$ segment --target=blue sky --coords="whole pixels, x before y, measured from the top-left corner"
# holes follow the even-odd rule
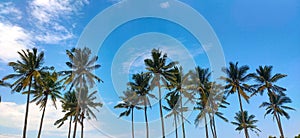
[[[289,111],[291,120],[282,119],[283,127],[286,137],[293,137],[300,133],[300,127],[294,127],[300,124],[299,102],[300,76],[298,72],[300,68],[300,28],[300,2],[296,0],[283,1],[279,0],[226,1],[218,0],[181,0],[205,18],[217,36],[222,47],[226,63],[238,61],[240,65],[246,64],[250,66],[250,72],[254,72],[259,65],[274,65],[273,73],[279,72],[289,75],[277,83],[288,89],[287,94],[294,102],[289,105],[298,111]],[[99,93],[98,98],[106,105],[97,115],[99,119],[86,124],[86,137],[106,137],[103,133],[109,134],[113,137],[130,137],[130,127],[129,118],[118,119],[118,115],[122,110],[114,110],[113,106],[119,102],[120,93],[126,88],[126,83],[120,83],[130,77],[130,73],[142,71],[144,67],[142,60],[149,57],[149,49],[158,48],[167,51],[171,60],[179,60],[186,71],[194,67],[194,63],[203,67],[208,67],[212,66],[207,54],[214,46],[209,43],[201,44],[190,31],[176,23],[156,18],[142,18],[127,22],[118,26],[108,35],[98,51],[94,51],[99,57],[99,63],[103,66],[95,72],[105,81],[98,86]],[[99,0],[95,1],[85,0],[66,0],[62,2],[57,0],[35,0],[17,1],[4,0],[0,1],[0,45],[2,49],[0,53],[0,78],[13,71],[6,65],[10,61],[15,61],[18,57],[16,50],[37,47],[45,52],[45,65],[54,65],[57,71],[68,69],[65,65],[67,58],[64,50],[76,47],[81,34],[92,19],[107,8],[113,5],[118,8],[122,9],[122,5],[131,0]],[[0,111],[4,114],[0,114],[0,137],[11,138],[21,135],[25,105],[25,96],[18,93],[11,94],[9,89],[0,87],[2,102],[0,106]],[[262,102],[267,100],[266,95],[253,97],[247,105],[244,101],[244,108],[256,116],[259,121],[257,125],[262,131],[258,137],[266,137],[270,135],[279,136],[278,128],[271,116],[264,117],[264,109],[257,108]],[[67,127],[58,129],[53,126],[54,121],[63,115],[59,109],[55,110],[51,104],[46,112],[43,137],[66,137]],[[233,125],[217,119],[217,130],[219,137],[227,137],[236,138],[243,137],[243,133],[236,132]],[[28,137],[36,136],[41,113],[35,104],[31,104]],[[158,115],[157,101],[153,100],[154,104],[149,117],[152,137],[157,137],[160,133]],[[193,124],[187,124],[188,137],[204,137],[205,132],[203,127],[195,128],[193,121],[196,113],[191,113],[189,119]],[[239,110],[236,95],[231,95],[228,100],[231,104],[226,110],[222,109],[228,119],[233,122],[234,113]],[[136,137],[144,137],[143,111],[136,111]],[[173,1],[159,0],[158,8],[171,9]],[[112,23],[115,18],[122,18],[111,14],[111,20],[103,20],[102,23]],[[172,121],[168,118],[166,126],[172,131]],[[94,30],[103,30],[105,26],[100,26]],[[167,13],[175,18],[177,14]],[[174,137],[173,132],[167,137]],[[187,14],[183,20],[191,16]],[[124,10],[124,17],[128,11]],[[257,137],[252,133],[251,137]],[[102,130],[101,134],[98,129]]]

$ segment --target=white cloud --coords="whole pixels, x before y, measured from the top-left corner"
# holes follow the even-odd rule
[[[169,2],[162,2],[164,3],[160,3],[160,7],[166,9],[164,8],[169,8],[170,6]]]
[[[14,19],[18,19],[19,21],[22,17],[22,12],[18,9],[16,8],[12,2],[7,2],[5,3],[0,3],[0,19],[5,20],[7,18]]]
[[[3,102],[0,104],[0,108],[3,112],[5,108],[5,112],[0,113],[0,125],[4,127],[12,128],[17,129],[21,129],[23,128],[25,108],[25,104],[18,104],[11,102]],[[58,127],[54,126],[54,122],[65,115],[61,112],[61,105],[59,101],[57,104],[58,109],[56,110],[52,104],[53,103],[49,102],[46,108],[43,126],[43,131],[42,135],[55,136],[66,136],[68,131],[68,123],[66,123],[60,128],[56,128]],[[28,127],[28,131],[33,130],[38,131],[41,116],[42,112],[40,111],[39,106],[37,106],[33,103],[31,103],[29,108]],[[85,129],[84,127],[85,132],[95,130],[86,120],[85,122]]]
[[[23,137],[21,135],[17,135],[7,134],[0,134],[0,137],[3,138],[18,138]]]
[[[0,22],[0,45],[3,50],[0,50],[0,60],[3,62],[7,62],[15,60],[19,57],[17,53],[17,51],[19,51],[22,49],[26,49],[32,47],[34,44],[31,40],[32,37],[30,33],[23,28],[19,26],[10,24],[8,22],[7,24],[3,23]]]
[[[31,13],[32,19],[34,24],[37,28],[38,31],[36,31],[37,34],[35,39],[41,42],[43,42],[49,44],[56,44],[60,42],[61,41],[68,40],[74,38],[74,34],[72,32],[73,27],[74,29],[74,25],[75,24],[70,21],[72,15],[78,15],[79,11],[81,10],[83,6],[89,3],[89,0],[63,0],[65,1],[57,0],[34,0],[29,3],[29,11],[27,12]]]

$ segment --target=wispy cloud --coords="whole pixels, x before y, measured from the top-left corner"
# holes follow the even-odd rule
[[[19,20],[22,18],[22,13],[19,9],[18,10],[12,2],[7,2],[3,3],[0,3],[0,19],[3,20],[7,20],[8,18],[14,20],[16,19]]]
[[[32,19],[35,26],[37,27],[38,31],[36,35],[36,40],[46,43],[51,44],[56,44],[62,41],[74,38],[75,37],[73,33],[72,32],[72,28],[74,27],[74,23],[70,22],[71,16],[74,15],[78,14],[84,5],[88,4],[90,2],[87,0],[63,0],[65,1],[57,0],[34,0],[29,3],[29,8],[28,12],[31,13]]]
[[[170,6],[169,2],[162,2],[164,3],[160,3],[160,7],[166,9],[164,8],[169,8]]]

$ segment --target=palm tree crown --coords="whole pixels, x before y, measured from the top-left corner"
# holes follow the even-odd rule
[[[248,116],[248,112],[246,111],[243,112],[245,113],[242,113],[239,111],[234,118],[237,121],[235,122],[231,122],[232,124],[237,126],[238,127],[234,130],[241,131],[246,127],[248,129],[249,129],[254,132],[258,135],[260,135],[257,133],[262,131],[261,130],[257,128],[258,127],[254,124],[258,122],[258,120],[255,120],[255,115],[252,115]],[[244,114],[244,119],[243,119],[243,115],[241,114]],[[245,123],[242,122],[244,122],[243,120],[245,120]]]

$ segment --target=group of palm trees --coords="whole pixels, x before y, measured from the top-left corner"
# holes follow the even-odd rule
[[[20,59],[15,62],[9,62],[8,66],[12,67],[15,72],[6,76],[1,80],[1,85],[10,87],[13,92],[19,92],[27,95],[27,99],[23,131],[23,138],[26,138],[28,116],[29,110],[29,103],[34,102],[38,105],[42,111],[42,113],[39,130],[37,136],[39,138],[41,137],[43,122],[48,100],[51,100],[55,108],[57,108],[57,100],[60,99],[63,111],[65,115],[54,123],[55,125],[62,126],[66,120],[70,119],[68,138],[70,138],[72,122],[74,123],[73,138],[76,138],[76,131],[78,122],[81,126],[81,138],[83,138],[84,118],[91,119],[91,117],[96,118],[96,115],[94,114],[92,109],[96,109],[102,106],[102,103],[96,101],[96,95],[97,91],[90,92],[96,82],[101,82],[102,80],[91,72],[100,67],[96,62],[98,58],[97,56],[91,57],[91,50],[85,47],[81,49],[81,48],[66,50],[69,61],[65,63],[71,70],[56,72],[54,67],[43,66],[44,60],[44,52],[39,53],[36,48],[24,50],[18,52]],[[68,90],[62,95],[63,90]],[[31,95],[34,99],[30,99]]]
[[[255,124],[258,120],[255,120],[255,116],[248,113],[243,107],[243,99],[248,103],[251,98],[259,93],[261,95],[266,92],[270,100],[262,103],[260,107],[266,108],[265,115],[272,114],[275,119],[278,126],[281,138],[285,138],[281,122],[281,117],[283,116],[289,119],[289,115],[286,110],[295,110],[284,104],[291,103],[291,99],[286,96],[286,89],[275,84],[280,79],[287,76],[279,73],[272,75],[272,66],[259,66],[255,73],[247,73],[249,66],[238,66],[238,63],[234,63],[230,62],[228,67],[221,70],[226,74],[219,79],[225,82],[224,86],[210,79],[211,71],[207,68],[195,67],[195,70],[191,70],[184,73],[183,69],[178,62],[168,60],[167,54],[157,49],[151,50],[151,58],[144,60],[145,66],[145,72],[141,72],[133,75],[131,81],[127,83],[128,87],[123,93],[124,95],[120,97],[122,101],[114,107],[127,109],[119,115],[120,117],[131,115],[132,131],[132,137],[134,138],[134,110],[144,110],[146,137],[150,137],[148,118],[148,113],[151,106],[150,99],[158,100],[159,106],[159,111],[161,126],[162,137],[165,138],[165,118],[173,117],[176,138],[178,138],[178,126],[182,125],[182,137],[186,138],[185,123],[191,123],[185,116],[185,112],[193,110],[198,111],[198,114],[194,120],[196,127],[202,120],[204,121],[206,138],[209,138],[209,129],[213,138],[217,138],[217,133],[215,115],[228,123],[228,121],[218,109],[225,108],[230,104],[225,100],[229,95],[236,94],[239,105],[240,111],[236,113],[235,120],[232,124],[237,126],[235,130],[240,131],[244,130],[245,137],[249,138],[249,130],[253,131],[258,134],[260,131]],[[77,124],[81,125],[81,138],[83,138],[84,126],[84,119],[97,118],[93,110],[100,111],[96,108],[102,107],[102,103],[96,101],[97,91],[94,91],[95,84],[103,81],[92,72],[101,66],[97,64],[98,56],[91,56],[91,50],[85,47],[83,48],[74,48],[66,51],[69,60],[66,64],[70,70],[56,72],[54,67],[44,66],[44,52],[39,53],[36,48],[19,51],[20,59],[15,62],[10,62],[8,65],[13,68],[14,73],[7,75],[1,80],[0,85],[6,87],[10,87],[13,92],[19,92],[27,95],[26,107],[23,132],[23,138],[26,137],[29,106],[30,102],[34,102],[40,106],[42,113],[39,130],[36,137],[41,137],[43,122],[48,99],[52,101],[55,108],[57,100],[60,100],[64,116],[57,120],[54,124],[60,127],[68,120],[68,138],[71,137],[73,125],[73,138],[76,138]],[[191,109],[186,107],[187,103],[193,103],[195,106]],[[256,84],[249,84],[250,80],[254,80]],[[169,113],[164,115],[163,109]],[[165,100],[166,105],[163,105],[163,100]],[[157,89],[158,93],[154,93]]]
[[[287,97],[285,93],[286,89],[275,84],[280,79],[287,76],[279,73],[272,75],[272,66],[259,66],[255,73],[247,73],[249,66],[238,66],[238,63],[229,62],[229,67],[221,70],[226,74],[219,78],[225,82],[224,86],[214,81],[211,81],[211,73],[208,68],[202,68],[198,66],[193,70],[184,73],[182,68],[178,62],[171,61],[167,63],[167,54],[157,49],[153,49],[151,53],[151,58],[144,60],[146,72],[137,73],[132,76],[132,82],[128,82],[128,87],[123,96],[120,97],[122,101],[115,106],[115,108],[125,108],[126,110],[120,114],[120,117],[131,115],[132,127],[132,137],[134,138],[134,109],[144,109],[144,113],[146,129],[146,137],[149,138],[149,128],[147,116],[147,110],[151,105],[149,98],[153,98],[158,100],[162,137],[165,138],[165,133],[164,118],[173,117],[176,138],[178,138],[178,132],[177,128],[180,123],[182,127],[182,138],[186,137],[184,124],[189,120],[185,118],[184,113],[190,110],[200,111],[194,120],[196,127],[203,119],[204,121],[206,138],[209,138],[209,126],[212,137],[217,138],[215,115],[228,123],[228,121],[218,109],[225,108],[229,104],[225,99],[232,94],[237,94],[240,111],[236,113],[235,120],[231,123],[237,126],[235,130],[240,131],[244,130],[245,137],[249,138],[249,129],[257,134],[261,131],[255,124],[259,120],[255,120],[255,115],[251,115],[247,111],[243,109],[243,99],[249,104],[249,99],[258,93],[262,95],[266,91],[269,97],[269,101],[262,103],[260,107],[265,107],[266,111],[265,115],[272,114],[276,119],[281,138],[285,138],[281,122],[281,115],[289,119],[289,116],[285,109],[294,110],[284,104],[291,103],[291,99]],[[195,106],[192,110],[184,106],[189,102],[194,103]],[[257,84],[249,84],[249,80],[254,80]],[[169,113],[167,115],[163,115],[163,108]],[[155,96],[154,89],[158,91],[158,97]],[[162,100],[166,100],[166,105],[162,105]]]

